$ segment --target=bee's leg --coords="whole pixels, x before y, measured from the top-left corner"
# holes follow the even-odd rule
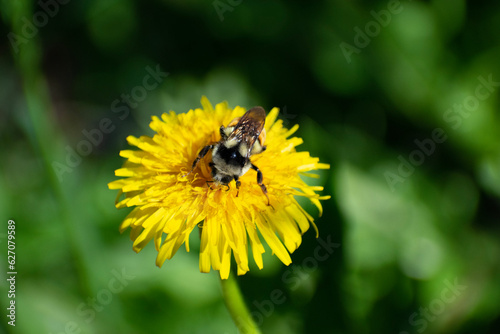
[[[211,183],[215,182],[213,181],[208,181],[207,179],[206,183],[208,187],[212,190],[213,190],[213,189],[210,184]]]
[[[236,182],[237,193],[236,197],[238,197],[239,193],[239,187],[241,186],[241,182],[239,181],[237,176],[234,178]]]
[[[208,151],[212,149],[214,145],[207,145],[200,151],[197,157],[194,161],[192,165],[191,171],[183,176],[187,176],[192,173],[192,172],[198,163],[200,159],[202,159],[208,152]]]
[[[219,130],[220,134],[222,140],[226,140],[227,139],[227,135],[225,133],[225,127],[223,126],[221,126]]]
[[[258,167],[252,164],[251,167],[253,169],[257,172],[257,182],[261,188],[262,191],[266,197],[268,201],[268,203],[267,205],[272,207],[272,205],[270,205],[270,201],[267,193],[267,189],[265,185],[263,183],[263,177],[262,173]],[[273,208],[274,210],[274,207]]]
[[[192,167],[191,171],[195,168],[198,163],[200,159],[204,158],[207,153],[212,149],[214,145],[207,145],[200,151],[197,157],[194,161],[192,165]]]

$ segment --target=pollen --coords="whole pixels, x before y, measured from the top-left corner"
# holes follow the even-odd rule
[[[241,186],[238,193],[233,181],[228,190],[224,187],[210,187],[211,177],[208,156],[201,160],[190,174],[191,165],[203,147],[220,141],[220,127],[243,115],[246,110],[242,107],[229,108],[227,102],[222,102],[213,107],[206,97],[201,98],[202,107],[180,114],[173,112],[165,113],[159,117],[153,116],[150,126],[155,132],[154,136],[127,137],[128,143],[138,149],[121,151],[120,155],[126,160],[123,166],[115,171],[115,175],[122,178],[107,184],[110,189],[119,190],[115,205],[118,209],[128,207],[134,208],[119,226],[120,231],[130,230],[133,250],[139,252],[151,241],[158,252],[155,265],[161,267],[167,259],[171,259],[183,244],[189,253],[189,236],[194,229],[201,229],[201,240],[199,258],[200,272],[219,271],[222,279],[228,278],[231,267],[231,258],[234,257],[238,275],[242,275],[249,271],[249,250],[257,268],[263,269],[264,242],[268,244],[273,253],[287,266],[292,262],[290,255],[300,246],[303,234],[312,226],[316,229],[312,216],[303,209],[297,201],[299,197],[306,197],[317,207],[320,216],[322,212],[322,201],[331,197],[318,194],[324,188],[317,186],[310,186],[300,177],[319,169],[328,169],[329,165],[322,163],[307,152],[296,152],[296,147],[302,143],[302,139],[292,136],[298,128],[285,129],[281,120],[277,120],[279,109],[274,107],[268,114],[265,123],[267,149],[252,157],[252,162],[258,166],[264,177],[263,182],[267,189],[271,207],[257,184],[255,171],[249,171],[240,178]]]

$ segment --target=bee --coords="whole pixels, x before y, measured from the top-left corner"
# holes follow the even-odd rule
[[[236,181],[237,195],[238,196],[241,183],[238,179],[245,174],[250,168],[257,172],[257,182],[267,199],[267,205],[270,206],[269,198],[267,193],[267,189],[263,182],[263,175],[259,168],[250,161],[251,156],[262,152],[266,150],[265,142],[266,132],[264,128],[266,114],[264,109],[258,106],[250,109],[241,117],[235,118],[229,123],[227,127],[221,126],[219,130],[220,132],[221,140],[214,144],[203,147],[194,161],[189,175],[197,165],[200,159],[204,158],[207,153],[212,149],[212,161],[208,164],[211,169],[212,180],[215,184],[227,186],[229,191],[229,184],[233,179]]]

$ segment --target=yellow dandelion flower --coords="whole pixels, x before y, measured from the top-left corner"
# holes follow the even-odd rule
[[[249,242],[255,263],[262,270],[263,238],[277,257],[287,266],[292,262],[289,253],[294,252],[302,242],[302,236],[313,222],[313,218],[297,203],[295,196],[306,196],[322,212],[321,201],[330,197],[316,194],[323,187],[307,185],[300,177],[310,171],[330,168],[327,164],[319,163],[319,159],[311,157],[308,152],[297,152],[295,148],[302,143],[302,138],[290,137],[298,128],[297,124],[289,130],[284,128],[281,120],[277,120],[278,108],[272,108],[265,120],[267,150],[251,156],[251,161],[262,171],[264,184],[267,188],[270,206],[257,181],[256,171],[250,170],[240,177],[241,185],[237,190],[233,180],[227,187],[211,183],[211,152],[202,158],[195,169],[188,174],[194,161],[203,147],[221,141],[219,127],[228,125],[234,118],[242,116],[246,110],[241,107],[229,108],[226,102],[217,104],[214,110],[207,98],[202,97],[202,107],[183,114],[165,113],[160,118],[153,116],[150,126],[156,133],[153,137],[127,137],[127,142],[141,150],[122,150],[119,155],[127,159],[123,167],[115,171],[115,175],[125,178],[108,183],[109,189],[119,189],[116,208],[135,207],[119,227],[121,232],[129,228],[134,251],[138,252],[153,239],[157,252],[156,265],[161,267],[166,259],[171,259],[182,244],[189,250],[189,235],[197,224],[201,229],[201,238],[199,264],[201,272],[209,272],[211,268],[219,270],[222,280],[229,276],[232,253],[236,261],[238,276],[249,271],[248,258]]]

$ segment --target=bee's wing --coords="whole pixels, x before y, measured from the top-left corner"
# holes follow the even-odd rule
[[[245,143],[248,149],[247,157],[248,157],[253,146],[262,131],[264,127],[266,114],[264,109],[261,107],[255,107],[248,110],[239,120],[231,134],[229,135],[228,139],[235,139],[239,142]]]

